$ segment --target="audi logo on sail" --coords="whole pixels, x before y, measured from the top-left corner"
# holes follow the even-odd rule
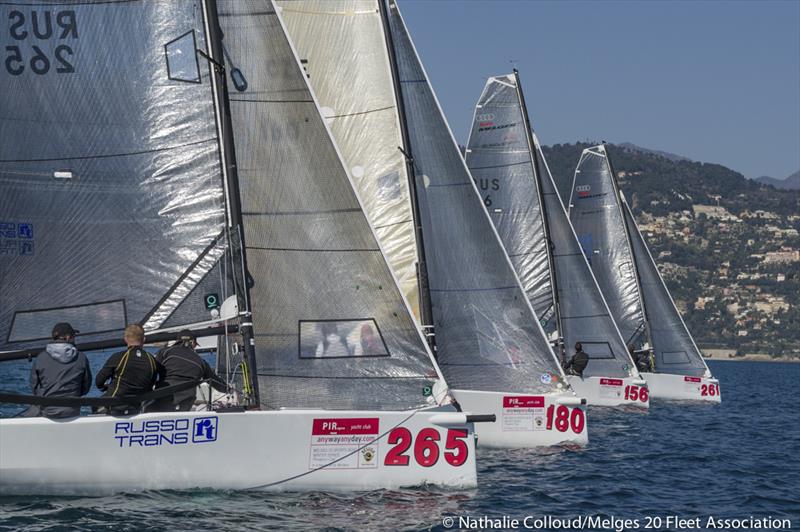
[[[582,186],[577,186],[576,185],[575,190],[578,194],[578,196],[582,198],[590,196],[589,195],[591,190],[591,186],[589,185],[580,185]]]

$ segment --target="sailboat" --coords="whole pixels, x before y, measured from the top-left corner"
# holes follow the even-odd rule
[[[495,413],[498,423],[477,425],[478,445],[490,447],[531,447],[564,443],[587,443],[586,413],[581,398],[575,395],[543,333],[484,208],[434,94],[396,3],[379,0],[337,1],[294,0],[278,2],[294,42],[356,184],[395,270],[402,279],[408,279],[407,292],[417,291],[418,317],[456,400],[465,411]]]
[[[649,407],[649,394],[645,381],[641,378],[623,340],[582,251],[538,142],[532,130],[517,69],[510,74],[488,78],[476,107],[465,157],[468,166],[482,193],[485,205],[521,280],[526,293],[545,332],[551,337],[557,353],[564,360],[569,358],[574,346],[579,342],[590,361],[581,375],[568,375],[569,385],[591,405]]]
[[[244,408],[198,412],[146,413],[122,417],[94,415],[63,420],[20,418],[0,420],[0,494],[92,494],[149,489],[357,490],[428,484],[455,487],[476,486],[473,417],[455,410],[445,383],[401,293],[327,129],[280,18],[271,2],[169,0],[160,2],[82,3],[68,6],[0,6],[0,18],[14,22],[0,42],[13,52],[0,79],[3,106],[0,115],[0,211],[16,237],[0,257],[0,359],[9,360],[40,351],[56,321],[70,321],[80,332],[76,342],[82,350],[119,345],[125,324],[142,323],[151,341],[189,327],[201,336],[237,333],[237,349],[223,353],[243,379]]]
[[[648,354],[650,371],[641,372],[649,386],[651,397],[662,399],[702,401],[719,403],[721,399],[719,383],[712,375],[674,303],[623,194],[619,188],[606,145],[599,145],[583,151],[575,172],[569,215],[587,257],[626,343],[634,345],[638,352]]]

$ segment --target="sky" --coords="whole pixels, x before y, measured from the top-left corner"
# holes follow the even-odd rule
[[[640,146],[675,153],[699,161],[723,164],[751,178],[766,175],[782,179],[800,169],[800,0],[758,1],[697,1],[399,0],[400,7],[431,82],[458,141],[465,145],[475,104],[488,76],[509,73],[514,66],[518,67],[533,127],[542,144],[597,140],[631,142]]]

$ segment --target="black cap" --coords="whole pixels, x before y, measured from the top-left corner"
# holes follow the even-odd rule
[[[74,336],[80,331],[73,329],[70,323],[66,322],[59,322],[53,327],[52,334],[52,338],[65,338],[70,336]]]
[[[180,341],[195,340],[196,336],[195,333],[190,330],[183,330],[178,333],[177,337],[177,341]]]

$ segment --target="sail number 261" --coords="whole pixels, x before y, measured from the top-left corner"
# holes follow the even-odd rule
[[[71,46],[63,41],[68,39],[77,40],[78,34],[76,14],[74,10],[43,10],[34,9],[25,11],[15,10],[10,12],[8,18],[8,29],[10,37],[18,44],[5,46],[6,56],[4,62],[7,73],[16,76],[23,74],[27,69],[37,75],[45,75],[53,69],[56,73],[63,74],[75,72],[72,62],[74,52]],[[55,41],[52,55],[48,54],[43,48],[47,42]]]

